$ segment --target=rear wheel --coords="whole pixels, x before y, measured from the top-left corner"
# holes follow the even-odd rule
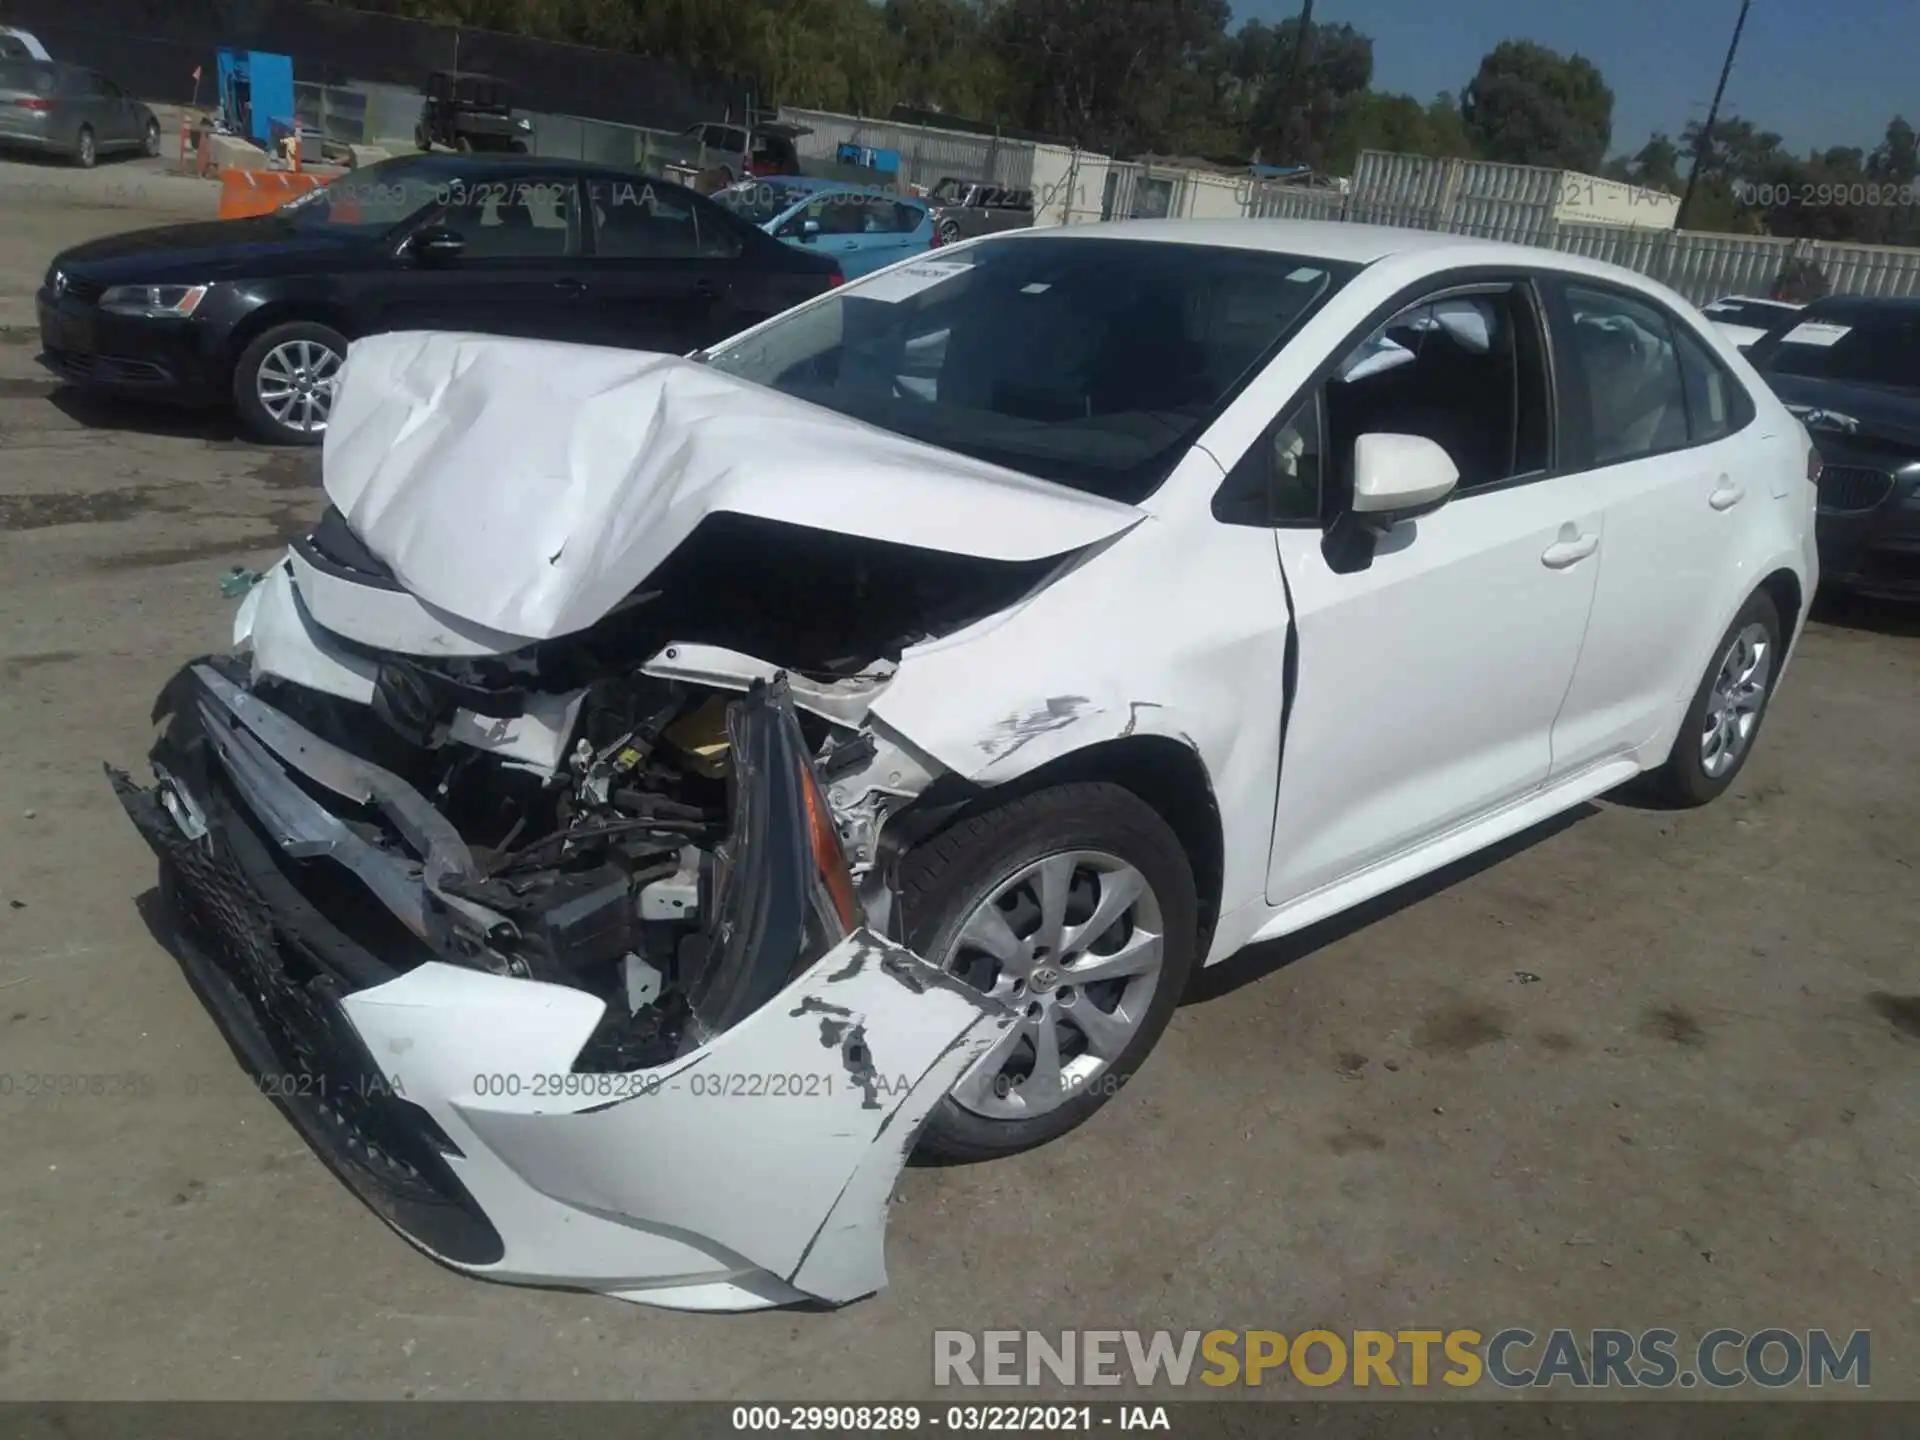
[[[920,1153],[935,1159],[969,1161],[1010,1154],[1045,1143],[1079,1126],[1126,1083],[1161,1036],[1178,1002],[1195,959],[1197,902],[1191,870],[1179,840],[1159,815],[1129,791],[1106,783],[1075,783],[1020,796],[958,822],[906,856],[899,880],[908,942],[920,955],[1011,1009],[1016,1018],[936,1108],[920,1140]]]
[[[295,322],[272,327],[253,340],[236,365],[234,387],[235,406],[246,429],[257,439],[272,444],[318,445],[324,439],[347,346],[345,338],[331,328],[310,322]]]
[[[1712,802],[1730,786],[1746,763],[1761,725],[1778,672],[1782,641],[1780,616],[1771,598],[1758,592],[1747,600],[1721,641],[1693,699],[1668,760],[1656,774],[1655,783],[1666,800],[1687,809]]]
[[[96,165],[97,153],[95,136],[91,126],[82,125],[77,133],[73,154],[74,163],[81,168],[92,168]]]

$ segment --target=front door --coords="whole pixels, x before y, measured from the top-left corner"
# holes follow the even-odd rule
[[[1607,544],[1587,639],[1554,739],[1554,772],[1565,774],[1639,748],[1693,693],[1743,586],[1731,583],[1754,512],[1772,503],[1762,465],[1748,458],[1757,437],[1756,414],[1737,381],[1681,320],[1652,300],[1598,284],[1567,282],[1551,311],[1567,383],[1580,416],[1578,444],[1595,500],[1605,509]]]
[[[516,176],[511,178],[466,177],[449,183],[446,203],[430,215],[415,231],[443,228],[460,236],[460,253],[439,259],[415,250],[400,255],[391,271],[366,282],[367,331],[431,329],[562,340],[582,338],[586,283],[581,272],[578,199],[574,182],[569,178]]]
[[[1438,296],[1404,311],[1369,337],[1266,442],[1284,523],[1275,531],[1297,635],[1297,685],[1284,736],[1267,899],[1276,906],[1297,901],[1537,791],[1550,773],[1552,729],[1578,660],[1597,575],[1601,518],[1578,475],[1557,474],[1553,408],[1539,306],[1530,284],[1517,281]],[[1418,434],[1445,447],[1461,475],[1457,490],[1442,509],[1387,531],[1363,566],[1330,542],[1327,527],[1348,505],[1354,441],[1364,433]]]

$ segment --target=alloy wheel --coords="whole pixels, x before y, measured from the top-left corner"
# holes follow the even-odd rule
[[[1749,746],[1766,700],[1771,676],[1772,640],[1765,626],[1756,622],[1743,627],[1733,640],[1718,669],[1706,707],[1700,740],[1702,770],[1710,779],[1718,779],[1736,765]]]
[[[343,356],[319,341],[293,339],[273,348],[262,359],[256,374],[256,392],[263,408],[275,422],[290,431],[304,435],[324,434],[329,418]]]
[[[941,962],[943,968],[1006,1004],[1019,1018],[955,1085],[952,1096],[961,1107],[989,1119],[1027,1119],[1048,1113],[1100,1081],[1142,1025],[1161,977],[1165,928],[1158,898],[1138,868],[1100,851],[1075,851],[1032,860],[998,882],[961,925]]]

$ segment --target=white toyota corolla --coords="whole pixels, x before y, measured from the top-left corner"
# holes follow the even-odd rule
[[[1198,968],[1352,906],[1649,771],[1679,805],[1713,800],[1746,763],[1815,587],[1816,454],[1804,429],[1697,310],[1633,273],[1539,250],[1361,226],[1247,221],[1142,223],[1000,235],[876,273],[690,359],[462,334],[391,334],[353,346],[323,452],[330,509],[243,601],[233,653],[190,663],[161,696],[150,787],[112,773],[177,913],[176,953],[228,1035],[318,1151],[382,1216],[425,1250],[471,1273],[711,1310],[857,1298],[883,1286],[884,1207],[908,1154],[991,1158],[1079,1126],[1142,1064]]]

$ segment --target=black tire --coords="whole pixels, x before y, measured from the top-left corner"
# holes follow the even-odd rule
[[[149,157],[157,157],[160,153],[161,133],[160,128],[156,120],[148,120],[143,133],[143,151]]]
[[[1024,866],[1049,856],[1074,851],[1103,851],[1135,867],[1146,880],[1159,906],[1164,937],[1160,975],[1137,1029],[1105,1071],[1063,1104],[1030,1118],[993,1118],[965,1108],[951,1095],[939,1102],[918,1142],[919,1159],[968,1163],[1012,1154],[1049,1142],[1082,1124],[1131,1078],[1163,1033],[1184,991],[1197,957],[1197,902],[1191,866],[1177,836],[1156,811],[1121,786],[1098,782],[1069,784],[1016,796],[967,816],[914,848],[904,859],[898,876],[904,931],[911,949],[940,963],[969,916]],[[1083,991],[1078,1003],[1093,1003]]]
[[[473,153],[475,147],[471,138],[464,134],[455,136],[454,147],[461,155],[469,155]]]
[[[528,146],[526,142],[522,140],[515,140],[510,143],[509,148],[510,152],[519,155],[524,155],[528,153]]]
[[[416,147],[419,151],[428,152],[432,150],[432,142],[426,130],[424,125],[416,125],[414,136]]]
[[[955,219],[947,218],[939,223],[938,232],[942,245],[951,245],[956,243],[962,238],[960,225]]]
[[[1695,808],[1712,802],[1731,786],[1752,754],[1767,713],[1782,656],[1782,623],[1777,609],[1770,597],[1758,591],[1747,601],[1718,642],[1685,717],[1668,759],[1652,776],[1655,792],[1676,808]],[[1710,707],[1714,704],[1716,688],[1738,637],[1756,625],[1765,631],[1767,667],[1750,727],[1728,766],[1717,774],[1708,774],[1704,744]]]
[[[76,135],[73,154],[73,162],[78,168],[93,169],[97,161],[97,147],[93,129],[87,125],[82,125]]]
[[[233,396],[236,409],[246,433],[265,444],[318,446],[324,439],[324,430],[312,431],[284,424],[270,413],[260,397],[258,379],[261,366],[275,349],[290,342],[307,341],[324,345],[344,361],[348,341],[336,331],[324,325],[305,321],[285,323],[267,329],[249,344],[236,364],[233,380]]]

